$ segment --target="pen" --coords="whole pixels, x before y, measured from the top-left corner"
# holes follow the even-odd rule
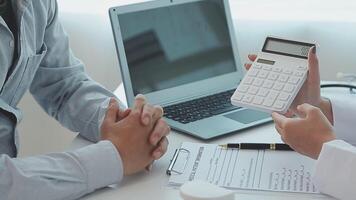
[[[226,149],[231,148],[242,149],[246,149],[263,150],[263,149],[270,150],[280,150],[289,151],[293,151],[293,150],[289,145],[281,143],[272,143],[268,144],[264,143],[227,143],[229,144],[220,145],[218,146],[222,147]]]

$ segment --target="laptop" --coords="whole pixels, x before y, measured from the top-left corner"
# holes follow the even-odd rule
[[[161,105],[164,109],[164,116],[169,125],[175,130],[186,133],[201,139],[210,139],[230,133],[235,133],[241,130],[271,121],[270,114],[233,106],[230,102],[230,98],[244,75],[244,71],[239,56],[229,4],[229,0],[158,0],[110,8],[109,12],[120,65],[120,69],[128,103],[131,107],[137,94],[144,94],[150,103]]]

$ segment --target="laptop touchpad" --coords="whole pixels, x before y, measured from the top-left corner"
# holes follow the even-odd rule
[[[244,124],[248,124],[254,122],[264,119],[269,118],[271,114],[267,113],[253,110],[247,109],[243,109],[245,110],[238,111],[223,116],[228,118]]]

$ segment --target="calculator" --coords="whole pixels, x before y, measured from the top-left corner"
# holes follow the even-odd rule
[[[272,112],[286,113],[306,79],[308,71],[308,51],[316,44],[302,41],[298,41],[274,37],[267,37],[264,43],[262,50],[258,54],[256,59],[252,64],[251,68],[247,72],[235,91],[231,99],[231,103],[236,106],[245,107],[271,113]]]

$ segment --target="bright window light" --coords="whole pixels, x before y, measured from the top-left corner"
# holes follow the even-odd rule
[[[243,20],[257,20],[280,21],[349,21],[356,22],[356,0],[229,0],[232,8],[232,12],[235,18]],[[109,7],[132,3],[142,2],[148,0],[75,0],[77,1],[69,0],[58,0],[62,12],[102,14],[107,15],[107,11]]]
[[[356,22],[356,1],[352,0],[230,0],[231,5],[234,17],[243,20],[259,20],[292,21],[349,21]]]

